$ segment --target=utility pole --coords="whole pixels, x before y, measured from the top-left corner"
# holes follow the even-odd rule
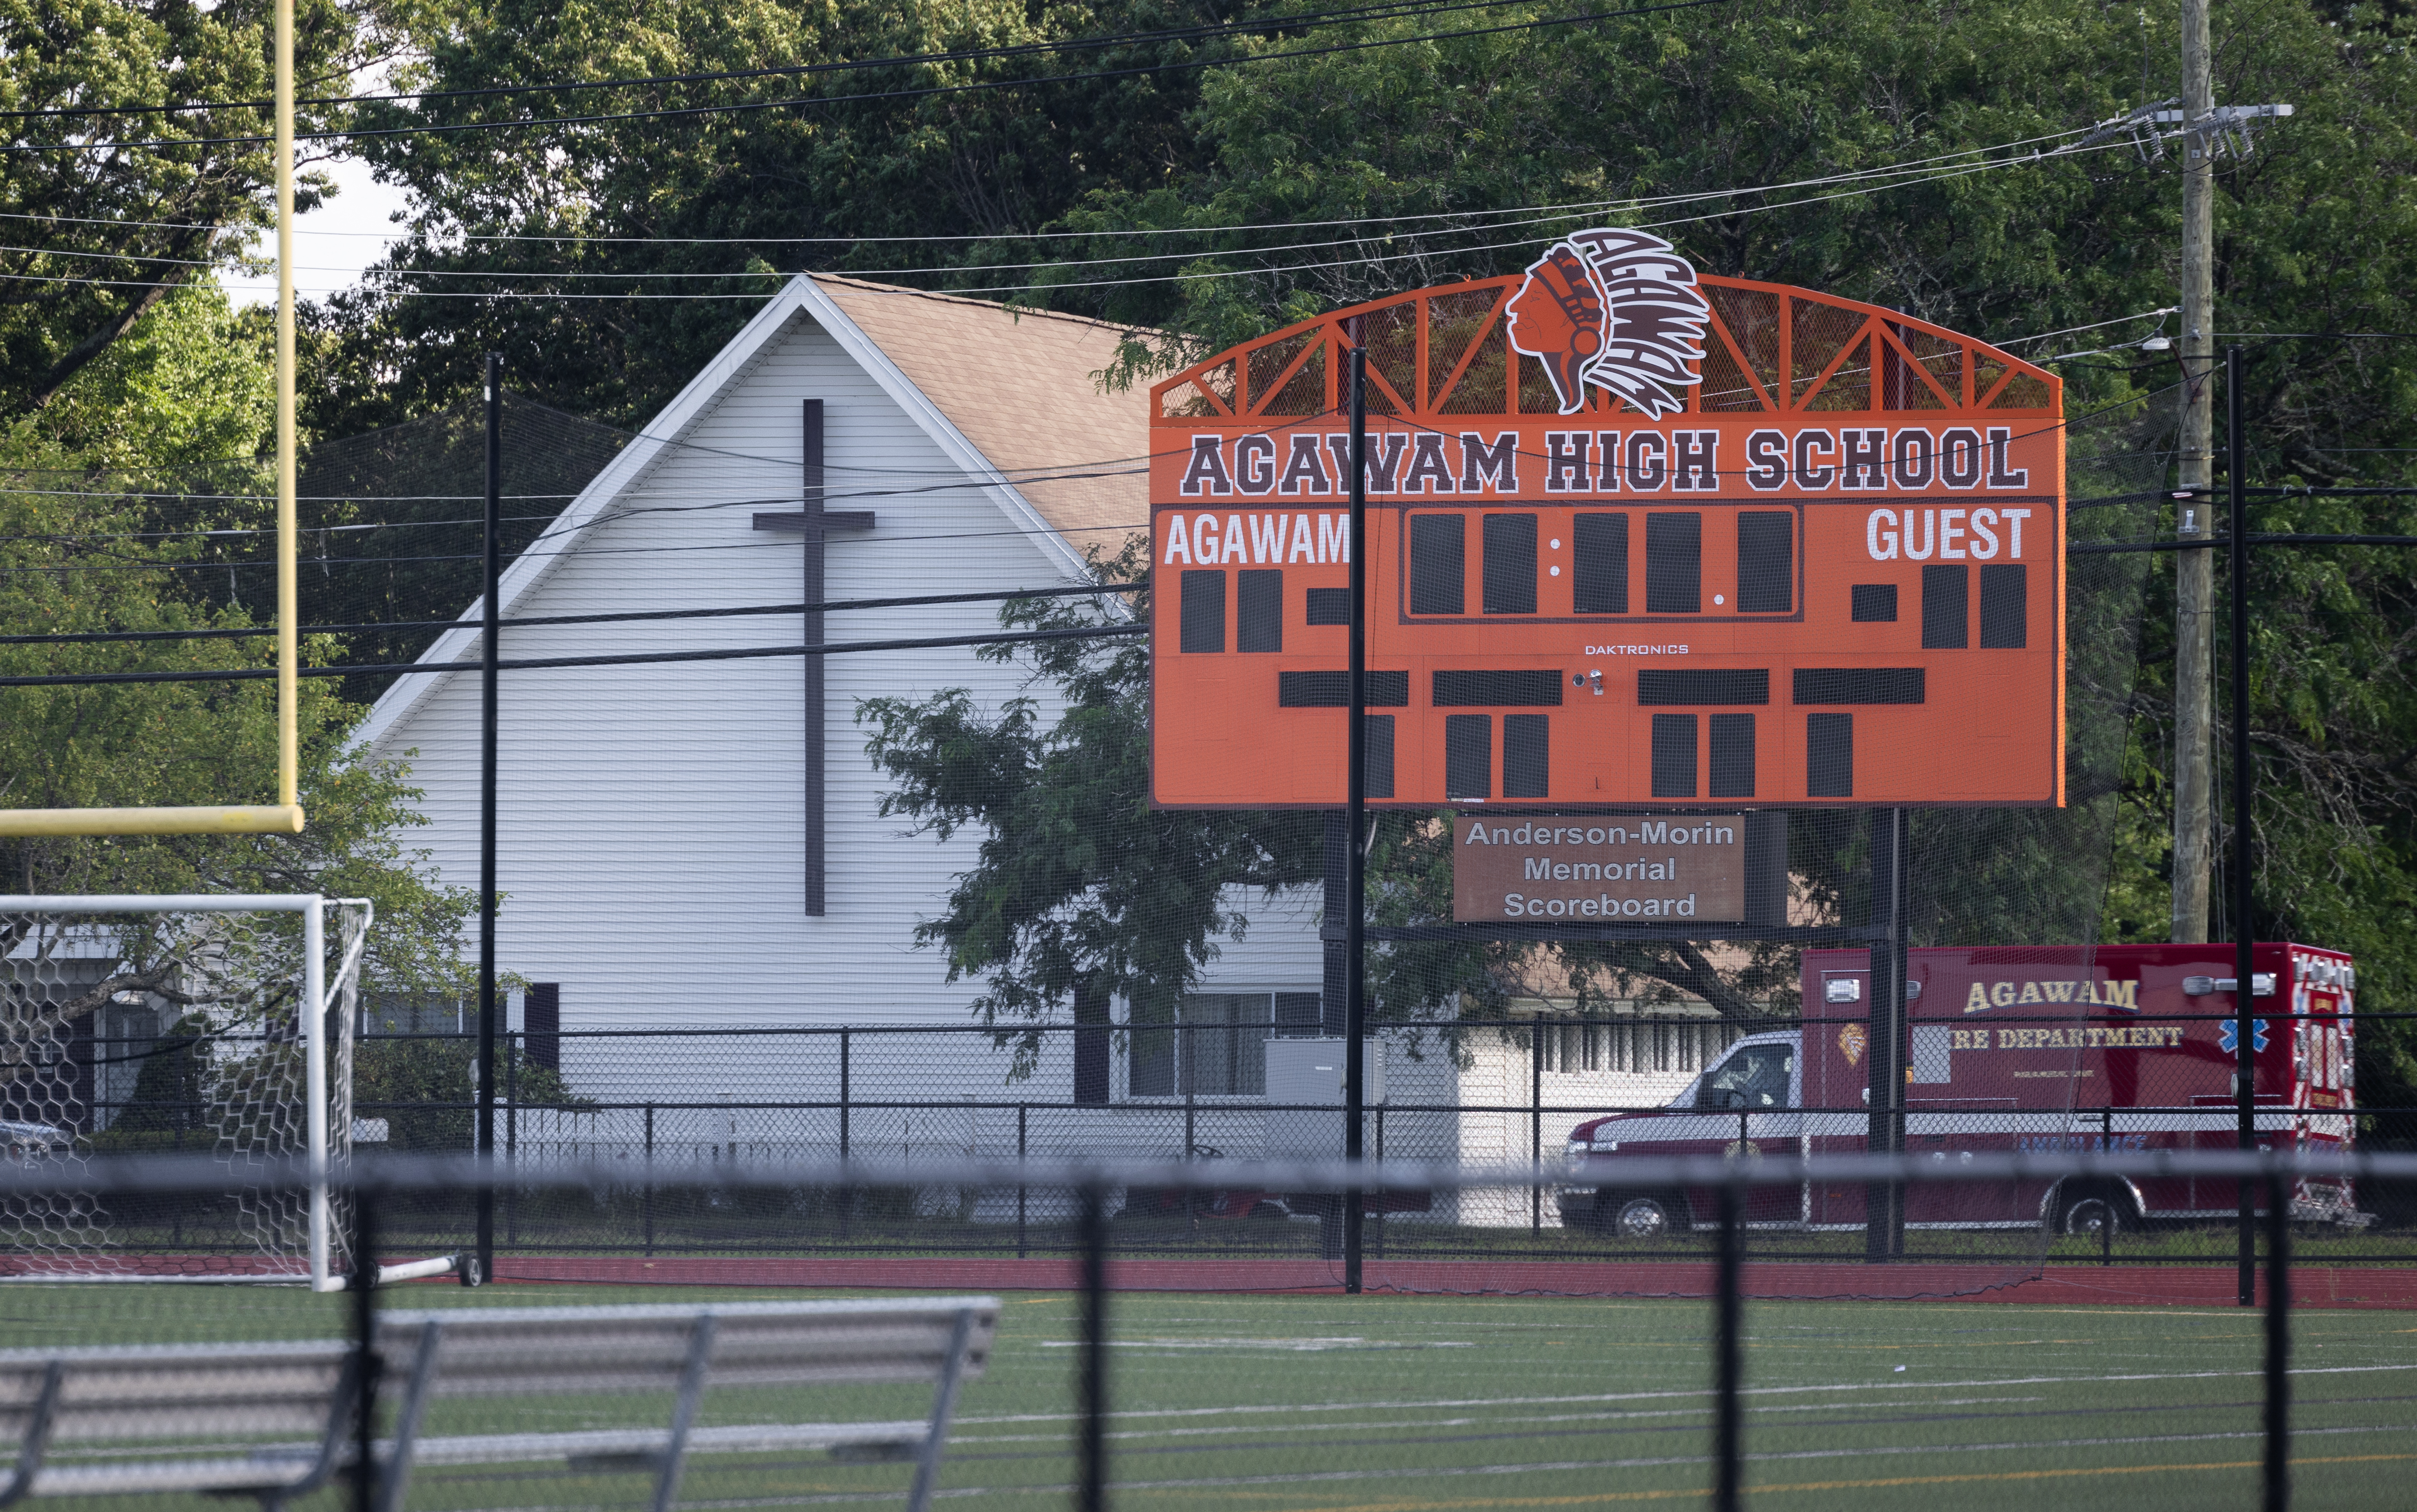
[[[2209,0],[2181,0],[2183,164],[2180,354],[2184,387],[2179,461],[2177,534],[2187,542],[2208,537],[2212,509],[2212,388],[2214,376],[2212,134],[2192,129],[2213,113]],[[2201,944],[2208,939],[2212,854],[2212,717],[2213,561],[2209,548],[2177,550],[2171,941]]]
[[[2212,97],[2209,0],[2181,0],[2182,94],[2179,112],[2149,108],[2132,119],[2180,125],[2183,161],[2180,349],[2184,401],[2179,445],[2177,535],[2185,542],[2204,542],[2212,536],[2212,387],[2217,367],[2213,278],[2213,160],[2226,149],[2246,157],[2256,123],[2291,116],[2292,104],[2215,107]],[[2210,548],[2198,546],[2177,551],[2174,794],[2170,939],[2175,943],[2204,943],[2209,939],[2214,793],[2212,745],[2213,662],[2213,561]]]

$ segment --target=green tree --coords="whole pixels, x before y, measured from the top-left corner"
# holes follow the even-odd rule
[[[859,703],[870,758],[893,780],[880,810],[944,841],[964,828],[980,834],[977,865],[958,878],[942,914],[917,926],[918,942],[945,950],[950,980],[982,980],[974,1011],[994,1027],[1014,1026],[1123,996],[1146,1022],[1170,1020],[1177,997],[1218,952],[1218,941],[1246,934],[1249,902],[1323,875],[1319,815],[1151,809],[1148,798],[1148,649],[1140,639],[1048,642],[977,650],[985,660],[1022,661],[1035,692],[986,710],[964,688],[943,689],[925,701],[878,697]],[[1102,610],[1045,599],[1006,605],[1003,625],[1055,629],[1102,623]],[[1119,558],[1093,562],[1100,582],[1128,582],[1147,572],[1147,554],[1130,547]],[[1127,597],[1146,614],[1146,595]]]
[[[1955,156],[2011,142],[2042,146],[2165,94],[2179,67],[2174,18],[2061,0],[1912,8],[1866,0],[1749,0],[1701,10],[1385,47],[1207,75],[1193,120],[1212,159],[1206,169],[1143,190],[1099,190],[1062,223],[1070,232],[1193,229],[1205,251],[1170,282],[1163,266],[1131,265],[1132,279],[1062,298],[1177,337],[1163,361],[1214,350],[1314,310],[1432,283],[1517,271],[1551,232],[1604,216],[1665,231],[1706,271],[1803,285],[1894,307],[1953,328],[2000,339],[2159,308],[2174,298],[2179,197],[2172,158],[2144,163],[2126,144],[1979,172]],[[2407,26],[2367,10],[2296,4],[2218,12],[2220,98],[2295,100],[2299,115],[2225,165],[2225,294],[2242,329],[2405,329],[2410,182]],[[2344,386],[2345,411],[2302,396],[2302,420],[2330,432],[2406,413],[2365,381]],[[2074,370],[2078,408],[2168,381],[2173,370],[2140,363]],[[1921,161],[1937,167],[1899,188],[1750,189]],[[1376,217],[1366,231],[1243,233],[1213,228],[1344,221]],[[1370,22],[1359,39],[1400,38],[1437,29],[1431,19]],[[1470,27],[1533,18],[1509,8],[1470,16]],[[1583,206],[1558,218],[1506,213],[1547,204]],[[2405,355],[2380,351],[2349,360],[2402,368]],[[1345,239],[1323,251],[1286,251],[1287,243]],[[1126,243],[1102,238],[1089,254],[1112,258]]]
[[[78,374],[150,313],[242,250],[274,213],[271,154],[263,138],[270,129],[272,6],[266,0],[195,5],[184,0],[0,0],[0,109],[22,113],[11,124],[11,144],[22,148],[0,158],[0,206],[10,225],[0,261],[0,425],[52,405]],[[381,0],[298,0],[295,8],[297,93],[304,97],[347,94],[353,70],[385,46]],[[296,129],[306,133],[343,120],[342,108],[301,107]],[[309,209],[326,189],[323,179],[307,174],[297,189],[297,207]],[[129,144],[106,149],[74,146],[97,141]]]
[[[386,1150],[413,1152],[471,1149],[475,1131],[476,1041],[455,1037],[385,1037],[372,1035],[356,1046],[353,1103],[360,1118],[387,1120]],[[524,1046],[513,1044],[499,1051],[499,1107],[508,1090],[520,1106],[574,1110],[594,1108],[594,1100],[576,1094],[556,1069],[530,1060]]]
[[[418,58],[400,71],[408,88],[530,86],[513,94],[363,108],[358,124],[376,129],[572,113],[589,115],[1029,79],[1011,89],[536,129],[357,140],[357,150],[413,195],[414,219],[373,292],[339,297],[314,311],[314,424],[342,432],[440,409],[479,386],[478,353],[502,351],[517,388],[575,413],[627,423],[646,418],[717,352],[786,272],[1029,263],[1028,243],[987,239],[1041,228],[1093,190],[1154,184],[1194,160],[1184,113],[1196,94],[1189,72],[1048,83],[1046,76],[1188,60],[1199,48],[1180,41],[1058,52],[1064,38],[1193,23],[1222,12],[1156,0],[995,0],[895,5],[852,0],[751,0],[706,8],[656,0],[494,0],[431,7],[409,35]],[[997,47],[1037,48],[1019,55],[855,69],[815,77],[762,78],[557,92],[542,83],[825,64]],[[699,300],[547,300],[564,292],[706,295]],[[484,302],[432,295],[484,287],[529,296]],[[1021,278],[981,274],[941,281],[991,288]]]
[[[0,635],[244,629],[255,623],[236,599],[210,597],[206,529],[261,525],[267,469],[240,459],[257,448],[269,424],[267,351],[260,320],[236,315],[208,285],[155,311],[64,385],[54,402],[0,433]],[[313,892],[371,899],[378,912],[367,975],[386,989],[433,990],[460,985],[459,932],[473,901],[465,890],[445,888],[405,838],[422,820],[404,768],[370,760],[347,742],[360,713],[323,679],[304,679],[299,703],[301,795],[311,824],[301,836],[183,836],[0,839],[0,889],[26,894]],[[265,680],[0,688],[0,803],[16,808],[266,803],[275,800],[275,684]],[[257,638],[0,645],[0,674],[209,673],[261,666],[266,643]],[[114,990],[174,989],[186,962],[169,941],[127,934],[125,958],[99,988],[48,1010],[53,1026],[82,1017]],[[305,661],[342,659],[341,642],[317,636],[305,641]],[[0,955],[17,942],[0,931]]]
[[[945,841],[963,828],[980,835],[975,864],[957,878],[942,912],[917,926],[918,942],[946,952],[950,979],[983,982],[974,1011],[1030,1056],[1039,1041],[1017,1028],[1067,1009],[1101,1011],[1112,996],[1129,1001],[1135,1023],[1171,1022],[1176,1003],[1227,942],[1247,938],[1252,906],[1324,880],[1326,815],[1320,812],[1153,809],[1149,794],[1149,684],[1147,644],[1138,639],[1065,640],[980,649],[983,658],[1022,665],[1035,692],[984,709],[965,688],[944,689],[924,700],[874,698],[859,703],[870,758],[892,781],[881,810]],[[1499,1017],[1513,997],[1574,994],[1584,1008],[1612,997],[1704,997],[1733,1018],[1750,1018],[1790,983],[1790,963],[1776,950],[1725,963],[1694,944],[1493,943],[1393,945],[1370,952],[1372,1003],[1380,1018]],[[1371,920],[1384,924],[1428,924],[1452,915],[1448,812],[1383,814],[1370,851]],[[1001,624],[1016,629],[1100,627],[1108,616],[1082,600],[1025,600],[1002,608]],[[1134,548],[1093,567],[1102,582],[1148,582],[1148,557]],[[1147,592],[1118,595],[1147,617]]]
[[[1922,8],[1817,0],[1388,47],[1208,75],[1192,117],[1210,161],[1156,186],[1100,189],[1060,222],[1095,257],[1121,256],[1124,230],[1188,231],[1202,252],[1169,281],[1163,265],[1128,263],[1107,295],[1036,280],[1032,297],[1164,330],[1164,340],[1135,341],[1116,378],[1131,382],[1322,309],[1459,277],[1515,272],[1549,231],[1604,212],[1485,229],[1487,216],[1525,205],[1697,195],[1691,203],[1613,218],[1662,228],[1708,270],[1833,290],[2000,340],[2153,309],[2172,302],[2178,192],[2170,163],[2144,163],[2128,146],[1875,189],[1723,194],[1736,186],[1805,179],[2070,132],[2162,95],[2178,66],[2172,21],[2070,3]],[[2260,757],[2261,929],[2343,943],[2368,957],[2371,1005],[2406,1002],[2416,960],[2400,928],[2417,862],[2409,824],[2416,718],[2401,654],[2410,622],[2405,555],[2357,551],[2267,558],[2256,692]],[[2417,198],[2407,23],[2368,9],[2292,6],[2220,14],[2219,98],[2293,100],[2300,113],[2220,167],[2226,324],[2242,331],[2409,330]],[[2064,815],[1919,815],[1915,836],[1930,876],[1915,900],[1918,940],[2044,942],[2086,938],[2109,852],[2108,936],[2162,935],[2165,808],[2171,575],[2136,563],[2097,568],[2110,613],[2149,585],[2138,659],[2129,613],[2075,624],[2075,694],[2093,723],[2074,752],[2075,809]],[[2257,483],[2399,481],[2405,443],[2417,365],[2407,343],[2290,341],[2258,345],[2250,367]],[[1605,952],[1467,947],[1389,951],[1378,971],[1393,999],[1512,993],[1524,979],[1632,990],[1629,973],[1720,1002],[1787,994],[1786,956],[1726,957],[1719,972]],[[1389,922],[1436,916],[1447,874],[1431,829],[1388,827],[1377,842],[1376,906]],[[1863,840],[1851,824],[1808,818],[1797,826],[1810,907],[1845,920],[1862,916]],[[2169,362],[2142,356],[2067,366],[2069,412],[2123,411],[2173,381]],[[2318,498],[2262,507],[2259,529],[2409,531],[2396,502]],[[1381,224],[1322,252],[1285,249],[1310,234],[1225,231],[1371,218]],[[1433,23],[1392,19],[1365,26],[1361,39],[1406,36]],[[2134,513],[2121,533],[2150,534],[2162,522]]]
[[[1319,28],[1315,42],[1399,44],[1177,76],[1042,84],[1040,74],[1295,48],[1290,36],[866,71],[815,83],[759,80],[425,103],[378,115],[377,124],[856,93],[1023,75],[1011,91],[361,144],[420,209],[388,293],[318,312],[321,417],[424,412],[476,383],[473,353],[497,346],[537,392],[572,409],[639,418],[696,370],[751,304],[423,298],[470,274],[698,273],[697,293],[760,293],[771,269],[943,267],[920,282],[973,290],[1009,281],[976,266],[1067,255],[1107,262],[1031,275],[1017,298],[1164,330],[1130,349],[1114,378],[1131,382],[1315,310],[1454,278],[1516,271],[1552,231],[1599,218],[1659,227],[1707,270],[1829,289],[2000,340],[2111,320],[2172,304],[2178,268],[2175,157],[2147,162],[2127,144],[1966,172],[1977,148],[2060,137],[2171,93],[2180,68],[2174,16],[2061,0],[1908,6],[1866,0],[1747,0],[1703,9],[1427,40],[1435,33],[1535,22],[1524,7]],[[2409,1005],[2417,967],[2404,921],[2417,868],[2417,702],[2409,684],[2406,553],[2352,550],[2266,556],[2257,589],[2260,930],[2347,944],[2363,955],[2369,1008]],[[2227,333],[2417,330],[2417,94],[2409,20],[2397,8],[2294,1],[2216,9],[2218,98],[2292,101],[2299,113],[2219,166],[2219,292]],[[708,15],[638,0],[570,7],[434,8],[415,32],[430,87],[855,58],[996,41],[1049,42],[1173,18],[1149,5],[877,9],[755,3]],[[1117,946],[1099,935],[1144,915],[1056,911],[1080,878],[1121,876],[1117,854],[1072,865],[1003,852],[955,898],[939,933],[960,969],[998,982],[985,1007],[1015,1016],[1066,997],[1091,970],[1163,995],[1214,945],[1220,887],[1304,882],[1311,838],[1291,816],[1239,817],[1165,879],[1169,944]],[[1107,658],[1086,673],[1033,659],[1047,691],[1010,711],[933,703],[869,710],[910,818],[1023,839],[1061,833],[1087,802],[1134,857],[1158,842],[1114,751],[1075,761],[1089,719],[1140,737],[1137,676]],[[2253,340],[2248,403],[2255,483],[2408,483],[2417,383],[2417,342]],[[2112,856],[2102,930],[2113,939],[2161,936],[2169,816],[2171,574],[2151,564],[2136,662],[2079,669],[2126,738],[2092,753],[2075,789]],[[2059,838],[2020,815],[1952,832],[2011,855],[2015,892],[1942,889],[1927,903],[1927,938],[2068,934],[2069,899],[2049,918],[2002,900],[2045,897]],[[2137,403],[2176,381],[2171,359],[2134,354],[2064,364],[2073,414]],[[2408,532],[2399,501],[2338,497],[2259,502],[2261,529]],[[1428,907],[1419,835],[1386,831],[1380,897],[1407,916]],[[1854,913],[1855,839],[1823,830],[1813,902]],[[1937,169],[1894,185],[1737,190],[1924,160]],[[2374,1074],[2417,1074],[2398,1028],[2361,1036]],[[1419,966],[1418,982],[1501,982],[1500,961]],[[645,241],[464,242],[487,233]],[[2147,328],[2134,324],[2074,339],[2113,344]],[[1035,787],[1064,781],[1090,796],[1049,798]],[[1532,204],[1606,206],[1540,219]]]
[[[252,456],[270,433],[274,419],[273,326],[266,309],[235,310],[212,276],[205,272],[84,368],[44,405],[0,428],[0,465],[137,474]]]

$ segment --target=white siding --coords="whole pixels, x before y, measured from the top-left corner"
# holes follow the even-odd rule
[[[498,797],[499,966],[528,980],[560,982],[565,1030],[965,1022],[979,983],[946,983],[943,955],[914,944],[915,923],[940,911],[954,874],[973,863],[977,836],[902,838],[904,825],[877,812],[885,783],[864,754],[857,702],[965,686],[988,708],[1030,692],[1015,670],[948,649],[843,655],[827,658],[828,916],[803,916],[802,676],[798,658],[505,673],[501,684]],[[1062,560],[965,476],[827,332],[801,316],[789,325],[593,527],[536,548],[564,553],[509,610],[513,617],[794,602],[802,596],[796,535],[752,530],[752,513],[798,508],[802,399],[824,400],[828,507],[877,512],[875,531],[832,533],[826,589],[831,598],[980,591],[1064,582]],[[431,825],[413,834],[452,885],[478,884],[479,679],[454,673],[382,733],[377,752],[408,760]],[[587,1091],[618,1099],[642,1081],[671,1098],[836,1096],[836,1052],[828,1042],[766,1041],[764,1055],[734,1081],[727,1041],[686,1068],[624,1061],[663,1052],[633,1044],[608,1067],[585,1046]],[[785,615],[508,630],[507,658],[796,644],[798,621]],[[986,1039],[956,1038],[921,1068],[858,1066],[857,1096],[1066,1096],[1064,1055],[1013,1094]],[[1278,990],[1318,987],[1315,897],[1248,908],[1269,916],[1211,965],[1213,981]],[[996,603],[835,612],[825,629],[832,642],[979,633],[996,627]]]

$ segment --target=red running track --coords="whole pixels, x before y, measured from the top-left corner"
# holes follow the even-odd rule
[[[1850,1263],[1748,1263],[1742,1270],[1746,1294],[1763,1298],[1953,1298],[2013,1303],[2208,1308],[2235,1306],[2237,1271],[2231,1266],[2028,1267],[1913,1263],[1877,1268]],[[1072,1258],[676,1258],[503,1256],[496,1260],[497,1281],[575,1283],[783,1286],[965,1292],[1072,1290],[1079,1284],[1079,1263]],[[1370,1260],[1362,1271],[1367,1292],[1407,1294],[1633,1296],[1704,1297],[1711,1293],[1714,1268],[1707,1263],[1418,1262]],[[1111,1260],[1109,1285],[1121,1291],[1330,1293],[1340,1291],[1340,1264],[1312,1260]],[[2293,1306],[2337,1308],[2417,1308],[2417,1268],[2302,1266],[2293,1269]]]

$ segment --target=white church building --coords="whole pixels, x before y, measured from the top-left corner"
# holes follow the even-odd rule
[[[782,646],[972,638],[998,629],[996,600],[797,613],[520,627],[513,620],[1061,588],[1087,582],[1086,552],[1112,554],[1147,522],[1147,390],[1102,391],[1122,331],[1088,320],[827,277],[799,278],[768,304],[502,575],[500,657],[518,659],[760,649],[762,657],[509,670],[501,676],[498,792],[499,966],[532,986],[515,996],[510,1023],[596,1111],[516,1113],[510,1136],[532,1153],[712,1146],[735,1156],[968,1153],[1263,1154],[1268,1142],[1261,1030],[1216,1032],[1216,1023],[1281,1021],[1310,1036],[1324,1021],[1318,896],[1237,900],[1252,928],[1224,945],[1184,1005],[1174,1074],[1155,1064],[1139,1077],[1121,1036],[1081,1076],[1072,1035],[1053,1035],[1019,1077],[1016,1051],[967,1029],[979,982],[948,982],[945,954],[914,937],[975,856],[976,836],[943,842],[879,813],[886,779],[866,757],[859,701],[965,688],[984,710],[1049,691],[963,644],[800,657]],[[1387,1045],[1388,1154],[1416,1158],[1524,1159],[1535,1143],[1552,1153],[1584,1110],[1666,1101],[1722,1042],[1710,1023],[1630,1032],[1477,1036],[1456,1054]],[[461,671],[399,677],[358,732],[372,756],[407,763],[429,824],[414,834],[450,885],[475,887],[479,867],[480,679]],[[422,658],[458,664],[479,657],[479,605]]]

